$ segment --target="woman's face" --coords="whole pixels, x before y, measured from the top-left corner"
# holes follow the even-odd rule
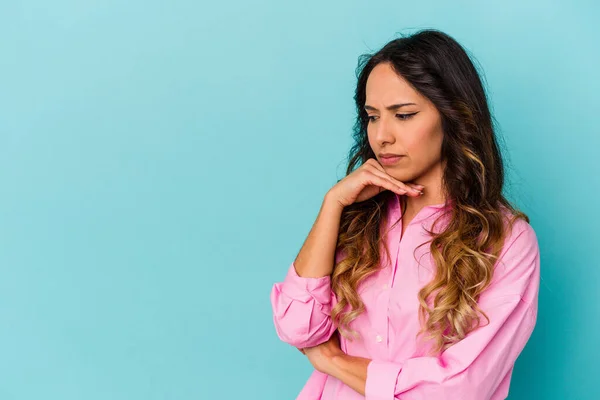
[[[443,135],[440,115],[433,103],[419,93],[405,80],[392,70],[389,63],[380,63],[371,71],[366,84],[366,100],[365,109],[369,117],[367,129],[369,143],[379,162],[389,175],[403,182],[413,182],[428,185],[440,178],[442,173],[441,158],[441,150]],[[386,164],[380,153],[393,153],[403,156],[396,160],[391,160]],[[408,104],[399,107],[387,108],[396,105]]]

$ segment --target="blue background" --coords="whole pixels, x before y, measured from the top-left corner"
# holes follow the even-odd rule
[[[268,296],[273,283],[282,279],[313,223],[325,192],[343,175],[354,115],[353,94],[357,56],[377,49],[399,34],[430,27],[447,31],[473,53],[485,74],[493,110],[504,138],[509,178],[507,193],[531,218],[542,250],[542,280],[538,326],[515,367],[510,399],[599,399],[600,264],[598,255],[599,195],[598,120],[599,8],[591,2],[504,1],[496,6],[477,1],[432,2],[378,1],[229,2],[167,1],[1,1],[0,6],[0,386],[0,399],[115,399],[294,399],[313,369],[301,353],[276,339]]]

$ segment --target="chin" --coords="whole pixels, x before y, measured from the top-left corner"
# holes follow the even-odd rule
[[[417,179],[422,175],[418,174],[412,173],[409,171],[398,171],[390,170],[392,171],[387,171],[388,174],[394,178],[404,183],[413,181]]]

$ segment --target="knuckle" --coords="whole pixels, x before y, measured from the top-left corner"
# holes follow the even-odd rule
[[[373,174],[372,173],[370,170],[366,169],[362,169],[360,172],[361,176],[365,178],[368,177],[369,177]]]

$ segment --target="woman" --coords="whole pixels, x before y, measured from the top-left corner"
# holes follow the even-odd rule
[[[424,30],[407,37],[395,39],[360,63],[355,99],[358,113],[346,176],[327,192],[315,223],[283,281],[274,284],[271,295],[275,327],[279,338],[303,351],[315,369],[297,399],[474,399],[506,399],[514,363],[532,334],[536,322],[540,268],[538,241],[526,215],[512,207],[502,193],[504,178],[503,164],[482,82],[466,51],[450,36],[435,30]]]

